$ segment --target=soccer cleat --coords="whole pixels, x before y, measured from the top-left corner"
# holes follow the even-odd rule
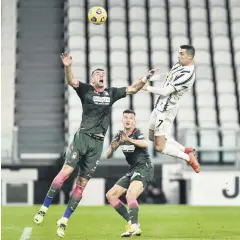
[[[193,152],[188,153],[190,160],[189,159],[189,164],[197,174],[198,173],[200,172],[200,164],[198,162],[197,157],[195,149]]]
[[[121,237],[130,237],[131,235],[129,232],[129,231],[131,227],[130,223],[129,225],[128,223],[125,227],[125,232],[121,234]]]
[[[142,230],[140,228],[140,224],[137,224],[137,226],[131,225],[129,232],[130,232],[131,236],[140,236],[142,234]]]
[[[137,236],[141,236],[142,232],[142,230],[140,228],[140,224],[134,224],[126,226],[126,232],[122,234],[121,233],[121,237],[126,237]]]
[[[66,226],[67,226],[66,222],[63,221],[62,218],[58,220],[57,223],[58,228],[57,231],[57,235],[61,238],[63,238],[65,235]]]
[[[34,217],[34,222],[38,225],[42,223],[43,221],[44,216],[46,215],[46,211],[43,211],[43,209],[40,209]]]
[[[196,150],[190,147],[186,147],[184,151],[187,155],[188,154],[192,152],[196,152]]]

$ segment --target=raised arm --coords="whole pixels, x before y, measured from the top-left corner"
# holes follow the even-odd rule
[[[78,87],[79,83],[76,79],[75,81],[71,68],[72,62],[72,57],[67,54],[69,53],[65,52],[61,55],[62,62],[64,66],[65,76],[67,82],[70,86],[74,87]]]
[[[141,89],[155,94],[157,94],[165,97],[166,96],[167,96],[176,91],[176,89],[171,85],[166,86],[168,87],[158,87],[148,86],[148,84],[147,84]]]
[[[148,79],[152,77],[159,69],[153,69],[149,71],[148,74],[140,78],[130,86],[128,88],[127,86],[127,90],[126,94],[128,94],[128,95],[137,93],[146,83]]]

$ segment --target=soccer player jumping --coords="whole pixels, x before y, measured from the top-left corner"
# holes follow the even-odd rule
[[[195,71],[194,60],[195,50],[193,46],[189,45],[181,45],[179,51],[178,62],[174,65],[168,74],[168,76],[163,85],[163,87],[153,87],[146,84],[143,88],[143,90],[159,95],[154,109],[151,114],[149,124],[149,140],[154,141],[155,149],[157,151],[170,156],[179,158],[184,160],[193,168],[196,173],[200,173],[200,166],[197,160],[194,148],[185,147],[169,137],[172,125],[177,113],[179,100],[185,93],[189,91],[194,83],[195,79]]]
[[[103,69],[97,69],[92,72],[91,79],[91,84],[86,84],[75,79],[71,70],[72,58],[66,51],[61,57],[65,70],[65,76],[68,84],[74,88],[82,103],[83,109],[81,126],[75,134],[73,140],[66,153],[65,162],[61,170],[54,179],[46,196],[43,204],[40,209],[34,217],[34,222],[37,224],[41,224],[53,199],[57,194],[65,181],[73,171],[77,165],[79,168],[79,174],[77,178],[76,185],[71,196],[66,210],[61,219],[58,220],[57,225],[58,225],[57,234],[60,237],[64,237],[66,227],[68,220],[77,207],[82,197],[83,192],[88,182],[93,175],[97,167],[102,152],[104,136],[105,136],[110,120],[111,112],[111,108],[114,103],[127,95],[137,93],[144,85],[147,81],[158,69],[153,69],[145,76],[144,76],[130,86],[126,87],[118,88],[113,87],[105,88],[106,74]]]
[[[126,160],[129,165],[129,169],[127,174],[118,180],[118,182],[107,192],[106,196],[109,202],[112,206],[128,223],[126,228],[126,232],[120,235],[123,237],[140,236],[142,231],[138,222],[138,215],[139,209],[137,199],[142,193],[149,182],[152,181],[154,174],[154,167],[150,159],[147,148],[148,146],[148,141],[144,139],[143,133],[139,129],[135,127],[135,112],[131,110],[125,110],[123,113],[122,123],[123,123],[124,130],[119,132],[115,137],[106,153],[106,158],[111,158],[115,150],[120,146],[126,158]],[[125,192],[129,211],[119,199]]]

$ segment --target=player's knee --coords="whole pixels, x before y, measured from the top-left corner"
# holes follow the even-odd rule
[[[126,200],[129,201],[131,199],[136,199],[136,194],[132,191],[129,189],[126,194]]]
[[[84,190],[84,187],[77,184],[76,185],[73,191],[72,196],[76,199],[77,199],[81,198]]]
[[[116,194],[114,193],[115,192],[110,189],[106,194],[106,197],[108,201],[109,201],[114,198],[116,198]]]
[[[62,185],[64,182],[69,176],[70,175],[65,172],[61,171],[60,171],[56,177],[55,177],[53,181],[53,185],[55,185],[55,187],[60,188],[62,187]]]

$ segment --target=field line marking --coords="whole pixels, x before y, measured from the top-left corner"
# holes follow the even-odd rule
[[[20,238],[20,240],[26,240],[30,239],[30,238],[32,231],[32,227],[25,227],[22,234]]]

